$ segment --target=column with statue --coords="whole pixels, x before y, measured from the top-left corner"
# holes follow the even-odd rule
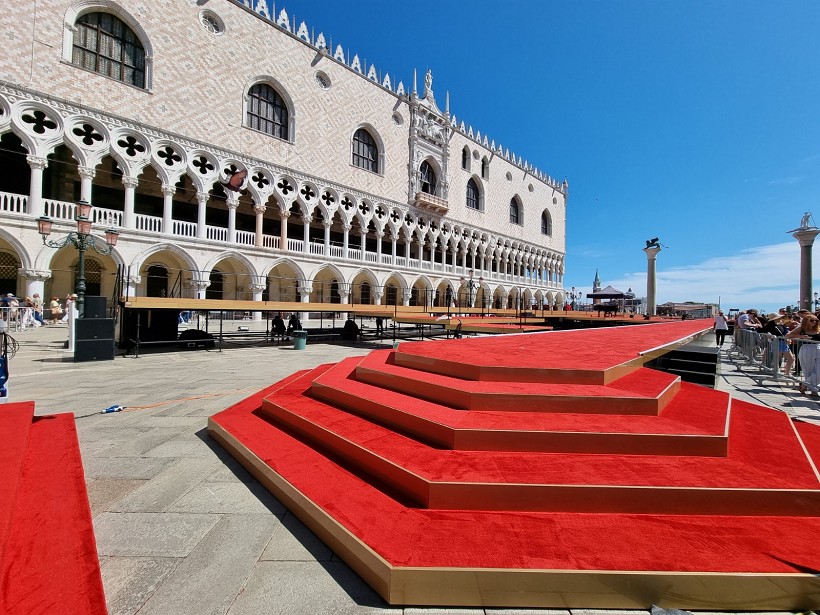
[[[820,230],[814,223],[810,212],[805,212],[801,219],[801,222],[799,227],[788,232],[799,242],[801,250],[800,259],[800,285],[799,308],[810,310],[813,308],[812,301],[812,250],[814,241]]]

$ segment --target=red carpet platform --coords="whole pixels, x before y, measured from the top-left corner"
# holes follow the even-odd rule
[[[0,613],[7,615],[27,615],[61,613],[76,615],[103,615],[107,613],[81,459],[73,415],[67,414],[33,417],[34,402],[0,404],[0,560]]]
[[[784,413],[732,400],[724,393],[678,381],[676,377],[642,367],[645,362],[692,339],[711,323],[684,322],[402,344],[394,351],[382,351],[297,373],[211,418],[208,430],[391,604],[581,608],[648,608],[652,606],[707,610],[800,610],[820,606],[820,478],[815,460],[820,460],[820,429],[791,421]]]

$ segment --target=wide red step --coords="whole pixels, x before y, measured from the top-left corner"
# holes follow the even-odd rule
[[[601,571],[670,571],[688,573],[765,573],[794,574],[798,566],[809,566],[817,560],[816,545],[820,535],[820,517],[695,515],[530,512],[525,514],[499,511],[461,510],[436,511],[410,506],[383,490],[358,473],[352,472],[293,434],[265,421],[256,411],[258,400],[258,394],[209,419],[209,433],[229,448],[262,478],[266,476],[260,468],[268,465],[284,481],[287,488],[304,497],[394,567],[445,569]],[[317,513],[312,511],[299,516],[318,531]]]
[[[608,385],[530,382],[475,381],[410,368],[395,364],[395,351],[372,351],[361,360],[356,371],[356,378],[373,385],[408,394],[455,408],[475,410],[530,412],[556,412],[655,415],[672,399],[679,388],[680,379],[672,374],[641,368]]]
[[[0,405],[0,472],[0,565],[2,563],[8,542],[7,538],[10,530],[12,514],[16,500],[23,469],[23,461],[29,444],[31,425],[34,411],[34,402],[28,401]]]
[[[105,601],[79,446],[72,414],[35,417],[32,424],[29,444],[23,458],[23,474],[14,508],[5,557],[2,563],[2,586],[0,612],[13,614],[46,613],[70,613],[74,615],[98,615],[106,612]]]
[[[452,449],[628,454],[725,456],[727,445],[729,395],[688,384],[690,394],[671,401],[659,416],[489,411],[463,411],[412,396],[412,390],[405,393],[383,388],[359,379],[362,357],[352,357],[331,366],[312,381],[311,395],[329,404],[344,408],[376,422],[434,446]],[[699,412],[692,416],[684,410],[693,396],[697,396]]]
[[[820,481],[786,415],[735,402],[730,427],[731,444],[728,458],[678,456],[529,453],[489,451],[458,451],[437,449],[309,397],[312,381],[329,368],[325,366],[295,380],[265,400],[259,412],[297,433],[325,452],[336,456],[349,467],[368,474],[425,508],[455,509],[713,514],[782,515],[811,514],[820,503]],[[762,424],[768,436],[766,442],[760,442],[757,434]]]

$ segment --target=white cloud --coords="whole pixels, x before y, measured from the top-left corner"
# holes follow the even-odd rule
[[[681,267],[663,268],[663,252],[658,255],[656,274],[657,303],[692,301],[715,303],[719,301],[723,307],[756,308],[773,311],[788,304],[795,305],[799,299],[800,249],[796,241],[747,249],[738,254],[711,258],[701,262]],[[619,279],[605,281],[622,291],[631,287],[637,296],[644,296],[646,292],[646,271],[627,274]],[[819,245],[813,253],[813,271],[817,271],[820,263]]]

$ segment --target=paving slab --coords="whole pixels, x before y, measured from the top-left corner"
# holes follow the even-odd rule
[[[333,560],[333,551],[291,513],[287,512],[282,519],[281,524],[276,527],[271,540],[259,560],[266,561],[312,561],[325,562]]]
[[[122,512],[152,512],[159,513],[165,511],[184,495],[207,477],[220,463],[216,456],[209,458],[180,458],[128,496],[111,507],[111,511]]]
[[[200,482],[166,509],[170,512],[199,512],[225,514],[273,514],[281,517],[287,512],[286,508],[258,482],[249,483],[234,482],[230,483],[210,482]]]
[[[363,583],[353,571],[342,562],[275,562],[265,561],[256,565],[242,592],[228,611],[228,615],[371,615],[407,613],[406,609],[390,607],[371,589]]]
[[[99,457],[89,456],[83,459],[86,479],[104,478],[119,479],[141,479],[145,480],[153,478],[175,460],[169,458],[147,457]]]
[[[156,591],[184,558],[119,557],[101,557],[101,575],[104,583],[108,615],[132,615],[138,612],[141,607]]]
[[[178,558],[186,557],[204,537],[221,519],[220,515],[185,513],[123,513],[105,512],[100,514],[93,520],[99,556],[166,557]]]
[[[225,515],[220,521],[168,577],[140,610],[140,615],[155,615],[172,613],[176,615],[224,615],[243,588],[270,536],[278,520],[268,515]]]
[[[146,480],[126,479],[92,479],[87,482],[87,489],[92,518],[98,514],[107,510],[115,503],[125,497],[144,484]]]

